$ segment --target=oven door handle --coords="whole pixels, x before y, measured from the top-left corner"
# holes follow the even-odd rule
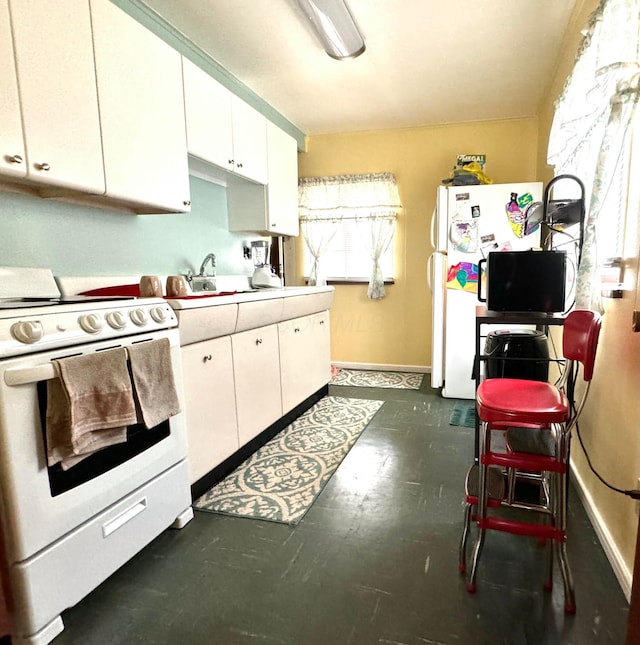
[[[56,378],[57,374],[52,363],[47,363],[30,367],[14,368],[9,368],[4,371],[4,381],[9,386],[16,386],[30,384],[51,379]]]

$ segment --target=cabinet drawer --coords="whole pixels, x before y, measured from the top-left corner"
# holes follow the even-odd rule
[[[284,298],[283,311],[281,320],[287,320],[330,309],[333,299],[334,291],[330,291],[313,294],[309,294]]]
[[[239,303],[238,318],[236,328],[236,332],[240,332],[257,328],[279,322],[282,318],[283,304],[283,298],[274,298],[272,299]]]
[[[181,310],[175,312],[179,322],[180,345],[182,346],[231,334],[235,332],[238,315],[238,304],[220,305]]]

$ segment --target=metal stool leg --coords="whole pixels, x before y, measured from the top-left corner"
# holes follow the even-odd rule
[[[565,473],[557,475],[559,492],[558,501],[558,522],[557,527],[561,532],[563,536],[563,540],[557,542],[557,553],[563,581],[565,601],[564,606],[566,613],[573,614],[576,612],[576,606],[573,580],[566,551],[566,524],[567,494],[566,487],[567,481]]]
[[[459,551],[459,571],[463,574],[466,570],[466,551],[471,519],[472,509],[472,504],[466,502],[465,506],[463,531]]]
[[[476,579],[478,562],[483,548],[486,530],[484,527],[487,514],[487,483],[488,467],[483,463],[485,455],[490,446],[489,428],[487,423],[483,421],[480,425],[479,483],[477,515],[479,523],[479,530],[478,535],[473,553],[471,572],[466,587],[468,592],[475,593],[476,589]]]
[[[547,539],[545,542],[545,570],[546,574],[544,582],[544,589],[551,592],[553,585],[553,566],[554,558],[553,556],[555,548],[554,541]],[[551,525],[555,525],[557,496],[557,473],[547,473],[549,483],[548,496],[546,502],[550,510],[550,514],[547,520]],[[543,492],[540,497],[544,496]]]

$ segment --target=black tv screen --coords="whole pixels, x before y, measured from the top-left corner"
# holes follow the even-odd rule
[[[487,270],[487,308],[492,311],[509,312],[538,312],[551,313],[565,311],[566,251],[517,251],[515,252],[492,252],[488,254]]]

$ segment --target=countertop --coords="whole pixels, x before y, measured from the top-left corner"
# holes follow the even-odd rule
[[[193,294],[186,298],[167,298],[167,301],[173,309],[178,310],[251,302],[296,296],[312,295],[334,291],[334,286],[296,286],[286,287],[279,288],[266,288],[254,290],[240,291],[234,293],[224,292]]]

